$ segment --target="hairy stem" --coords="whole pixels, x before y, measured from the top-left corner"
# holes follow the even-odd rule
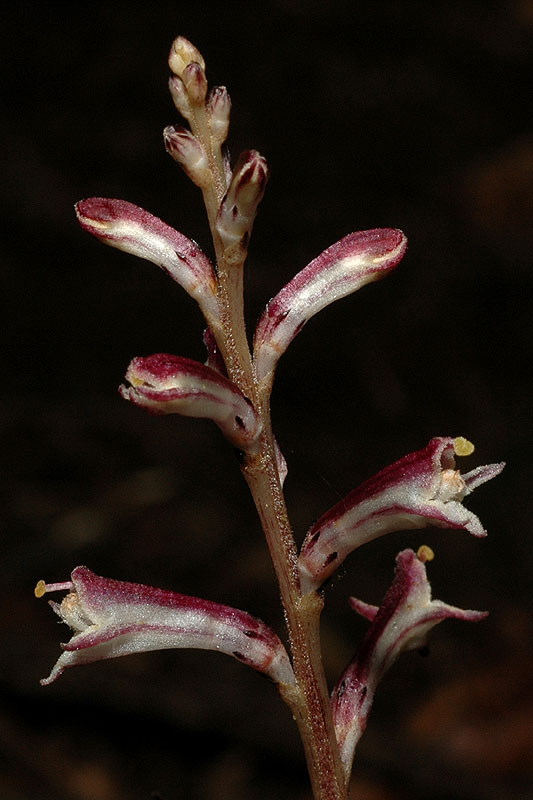
[[[317,593],[302,597],[296,570],[296,549],[279,480],[269,422],[267,418],[268,427],[263,436],[259,454],[249,459],[243,470],[260,517],[280,586],[280,591],[286,617],[297,687],[294,696],[286,697],[297,722],[304,747],[315,800],[341,800],[347,797],[344,776],[336,741],[320,650],[319,623],[323,600]]]
[[[208,156],[212,181],[202,190],[211,230],[216,257],[221,327],[213,331],[225,361],[229,376],[252,402],[261,418],[263,429],[257,453],[247,456],[243,470],[259,515],[279,583],[281,598],[285,613],[297,688],[285,691],[284,698],[292,710],[302,738],[315,800],[347,800],[344,774],[335,735],[328,692],[322,663],[319,636],[319,623],[323,600],[318,594],[302,596],[296,566],[297,551],[288,516],[280,480],[272,431],[268,393],[261,393],[255,376],[245,329],[243,292],[244,253],[242,263],[226,262],[223,244],[216,228],[217,213],[227,188],[220,148],[214,147],[204,107],[197,107],[191,125],[194,135],[202,141]]]

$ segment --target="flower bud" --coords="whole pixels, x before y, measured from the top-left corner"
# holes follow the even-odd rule
[[[176,75],[181,78],[186,68],[191,62],[195,62],[200,66],[202,70],[205,70],[205,62],[199,50],[188,40],[184,36],[179,36],[173,41],[170,52],[168,61],[171,71]]]
[[[203,69],[199,63],[191,62],[184,70],[181,77],[191,103],[195,105],[201,105],[205,102],[207,91],[207,80]]]
[[[179,414],[184,416],[211,419],[216,423],[233,446],[244,452],[255,450],[262,426],[259,418],[251,403],[233,382],[213,368],[189,359],[168,354],[156,354],[151,356],[134,358],[127,369],[126,378],[131,386],[122,385],[119,390],[122,397],[154,414]]]
[[[217,290],[216,276],[211,262],[195,243],[151,214],[129,202],[121,200],[94,197],[83,200],[76,204],[76,212],[80,226],[106,244],[150,261],[162,269],[188,292],[197,302],[208,320],[218,315]]]
[[[407,241],[403,233],[395,229],[375,229],[351,233],[328,248],[296,275],[268,304],[258,323],[254,338],[254,357],[258,379],[265,382],[272,381],[277,362],[295,336],[312,316],[331,303],[354,292],[366,284],[383,277],[399,263],[406,251]]]
[[[196,185],[202,188],[206,186],[209,182],[210,175],[208,161],[205,151],[200,141],[187,129],[168,125],[163,132],[163,136],[166,150],[176,162],[180,164],[186,173]]]
[[[220,145],[226,140],[229,130],[231,103],[229,94],[225,86],[217,86],[212,89],[209,95],[207,103],[207,108],[210,128],[212,137],[215,142]]]
[[[182,80],[176,76],[171,76],[169,79],[169,90],[173,101],[176,108],[183,117],[189,121],[191,121],[193,114],[187,92]]]
[[[268,169],[266,161],[257,151],[245,151],[241,155],[232,176],[231,183],[220,207],[217,217],[217,230],[224,244],[228,261],[242,261],[246,252],[257,210],[258,205],[263,196],[268,178]]]

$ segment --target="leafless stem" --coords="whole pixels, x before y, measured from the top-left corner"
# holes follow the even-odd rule
[[[207,158],[207,176],[201,186],[214,244],[218,284],[219,320],[213,332],[225,361],[229,377],[253,403],[262,423],[262,433],[257,451],[246,456],[242,469],[255,503],[267,541],[280,589],[281,598],[285,613],[297,687],[284,687],[283,694],[299,727],[308,765],[315,800],[347,800],[344,774],[335,735],[328,692],[322,663],[319,636],[319,624],[323,601],[317,593],[302,596],[296,565],[297,551],[287,512],[278,469],[275,444],[271,426],[269,393],[260,387],[256,379],[246,334],[243,301],[243,269],[247,247],[242,248],[240,259],[228,253],[217,228],[217,216],[228,187],[219,143],[213,139],[204,103],[192,102],[187,114],[194,135],[201,143]]]
[[[319,623],[323,600],[318,594],[302,596],[296,569],[296,547],[288,516],[277,467],[268,400],[260,397],[254,375],[246,337],[242,303],[242,268],[233,265],[228,269],[215,237],[215,248],[222,256],[216,265],[220,283],[220,301],[223,305],[223,348],[230,377],[253,402],[262,419],[263,432],[257,454],[247,457],[243,470],[257,509],[267,541],[280,588],[281,597],[286,616],[289,637],[298,690],[285,697],[290,706],[300,730],[316,800],[341,800],[347,796],[344,777],[335,737],[326,682],[322,663],[319,636]]]

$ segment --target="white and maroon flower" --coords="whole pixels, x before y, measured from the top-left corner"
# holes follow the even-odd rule
[[[178,648],[192,648],[213,650],[228,654],[269,676],[274,682],[281,684],[294,684],[294,676],[286,650],[274,631],[264,623],[245,612],[217,603],[148,586],[104,578],[96,575],[87,568],[80,565],[73,570],[70,581],[53,584],[38,583],[34,593],[41,598],[46,592],[69,591],[60,604],[50,600],[51,607],[74,632],[69,642],[62,644],[63,652],[48,677],[40,682],[45,686],[57,679],[67,668],[139,652]]]
[[[429,548],[421,547],[418,556],[411,550],[404,550],[397,556],[395,577],[380,607],[372,606],[351,597],[350,602],[355,610],[372,622],[355,657],[344,672],[332,693],[332,709],[336,734],[346,775],[349,776],[356,746],[366,726],[377,685],[384,674],[402,652],[421,649],[426,645],[428,633],[437,624],[445,619],[458,619],[466,621],[478,621],[487,616],[486,612],[459,609],[431,598],[431,588],[427,578],[424,562],[433,556]]]
[[[186,290],[198,303],[206,318],[212,320],[218,317],[216,276],[212,264],[197,244],[156,217],[134,204],[121,200],[92,197],[76,203],[76,211],[79,223],[83,228],[104,243],[152,262],[161,268]]]
[[[258,379],[270,385],[277,362],[290,343],[308,320],[323,308],[338,299],[349,295],[368,283],[383,277],[399,263],[407,249],[407,239],[401,231],[394,229],[374,229],[350,234],[328,248],[296,275],[268,304],[258,323],[254,339],[254,358]]]
[[[252,404],[232,381],[213,368],[190,359],[167,354],[156,354],[151,356],[133,358],[125,375],[131,386],[120,385],[119,392],[123,398],[156,414],[180,414],[184,416],[211,419],[218,425],[228,440],[236,447],[248,453],[254,448],[261,431],[261,424]]]
[[[478,517],[462,505],[463,499],[479,485],[498,475],[504,467],[503,463],[481,466],[463,475],[455,468],[455,455],[469,455],[474,447],[463,438],[436,437],[423,449],[407,455],[366,481],[328,511],[311,527],[303,543],[298,563],[302,586],[304,593],[317,589],[336,569],[349,554],[361,545],[389,532],[432,526],[445,528],[466,530],[476,536],[487,535]]]

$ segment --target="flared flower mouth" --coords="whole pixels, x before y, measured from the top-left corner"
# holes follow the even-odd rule
[[[425,448],[407,455],[362,484],[324,514],[310,529],[304,541],[298,562],[302,587],[305,593],[317,589],[336,569],[349,554],[363,544],[389,532],[433,526],[467,531],[476,536],[485,536],[486,532],[479,518],[461,503],[476,487],[498,475],[504,467],[503,463],[480,466],[465,474],[456,469],[455,457],[472,454],[474,446],[462,437],[434,437]]]
[[[445,619],[455,619],[472,622],[480,621],[487,616],[486,612],[459,609],[432,598],[430,585],[426,573],[425,562],[432,559],[433,554],[429,547],[422,546],[416,555],[413,550],[404,550],[397,555],[394,579],[379,608],[350,597],[351,608],[372,622],[354,658],[342,675],[332,693],[331,700],[336,734],[346,774],[350,772],[356,746],[365,728],[372,705],[375,691],[380,680],[402,652],[421,649],[427,644],[427,637],[432,628]]]
[[[278,684],[293,684],[294,676],[286,650],[276,634],[269,626],[247,613],[221,604],[148,586],[99,577],[84,566],[73,569],[70,581],[48,584],[40,580],[35,589],[36,596],[41,597],[46,593],[61,591],[69,592],[60,603],[49,601],[57,615],[74,631],[70,641],[62,644],[63,652],[48,677],[40,682],[44,685],[52,683],[69,667],[140,652],[163,649],[182,648],[212,649],[228,654],[264,673]]]

